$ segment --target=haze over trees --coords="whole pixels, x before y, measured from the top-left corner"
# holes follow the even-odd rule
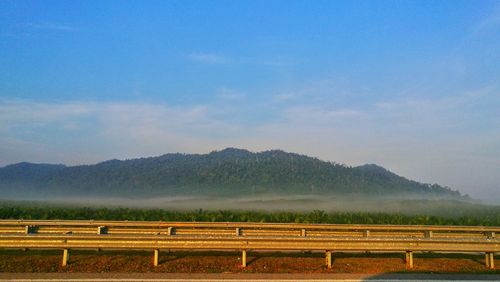
[[[467,225],[500,226],[500,207],[472,205],[465,205],[464,210],[457,210],[455,205],[450,209],[446,207],[438,214],[369,213],[365,212],[327,212],[320,210],[314,210],[307,212],[285,211],[255,211],[205,210],[201,209],[181,211],[176,210],[154,209],[108,208],[75,207],[47,205],[29,202],[14,202],[0,203],[0,219],[48,220],[53,219],[80,220],[119,220],[142,221],[190,221],[213,222],[270,222],[293,223],[318,223],[341,224],[394,224],[401,225],[406,224],[429,225]]]
[[[446,197],[465,199],[459,192],[436,184],[424,184],[404,178],[374,164],[351,167],[337,163],[327,162],[307,156],[276,150],[255,153],[240,149],[229,148],[221,151],[215,151],[208,154],[166,154],[161,156],[126,160],[111,160],[93,165],[70,166],[46,164],[19,163],[0,168],[0,190],[4,197],[15,197],[31,195],[78,196],[115,196],[138,197],[200,195],[224,197],[260,195],[339,195],[400,196],[417,195],[425,198]]]

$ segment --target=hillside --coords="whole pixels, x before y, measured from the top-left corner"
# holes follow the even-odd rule
[[[221,151],[215,151],[208,154],[167,154],[162,156],[127,160],[112,160],[92,165],[73,166],[21,163],[6,166],[0,169],[0,190],[4,196],[42,195],[67,196],[117,196],[138,197],[199,195],[214,196],[239,196],[264,194],[285,195],[360,195],[401,196],[416,195],[424,197],[447,197],[462,198],[459,192],[437,185],[422,184],[397,175],[379,166],[371,164],[357,167],[350,167],[335,163],[327,162],[307,156],[275,150],[255,153],[239,149],[229,148]]]

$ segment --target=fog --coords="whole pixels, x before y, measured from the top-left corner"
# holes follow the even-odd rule
[[[495,206],[490,206],[477,202],[442,198],[426,199],[417,196],[393,197],[372,197],[356,195],[350,196],[292,195],[260,195],[262,196],[222,198],[224,197],[215,197],[177,196],[173,197],[163,196],[148,198],[91,197],[73,197],[43,198],[37,197],[23,198],[23,201],[29,201],[44,205],[66,207],[122,208],[145,209],[184,210],[233,210],[276,211],[289,211],[306,212],[316,210],[322,210],[328,212],[371,212],[432,215],[454,217],[473,214],[492,208],[499,208]],[[17,199],[8,199],[13,202]]]

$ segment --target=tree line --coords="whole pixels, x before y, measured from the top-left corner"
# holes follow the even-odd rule
[[[327,212],[320,210],[316,210],[308,212],[289,212],[240,211],[220,210],[216,211],[199,209],[190,211],[185,211],[157,209],[106,208],[75,207],[19,206],[3,205],[0,209],[0,219],[48,220],[117,220],[140,221],[188,221],[211,222],[260,222],[301,223],[348,224],[384,224],[407,225],[457,225],[500,226],[500,213],[477,216],[472,215],[453,218],[428,215],[408,215],[396,213],[339,212]]]

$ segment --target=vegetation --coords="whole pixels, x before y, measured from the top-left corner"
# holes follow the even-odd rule
[[[399,176],[376,165],[367,165],[356,167],[350,167],[340,164],[322,161],[315,158],[276,150],[256,153],[238,149],[225,149],[225,150],[203,155],[171,154],[155,157],[121,161],[113,160],[93,165],[73,166],[21,163],[0,168],[0,191],[4,196],[19,195],[23,196],[58,195],[68,196],[75,195],[141,196],[164,195],[204,195],[217,196],[252,195],[269,193],[278,194],[311,194],[324,195],[328,194],[397,195],[423,195],[427,197],[447,197],[464,198],[457,192],[443,186],[418,183]]]
[[[404,225],[408,224],[425,225],[469,225],[500,226],[500,212],[486,214],[455,217],[443,217],[427,215],[407,215],[394,213],[339,212],[329,213],[319,210],[308,212],[273,212],[251,211],[231,211],[227,210],[211,211],[201,209],[192,211],[175,211],[159,209],[99,208],[80,207],[76,208],[62,207],[36,206],[13,205],[3,204],[0,208],[0,219],[56,219],[79,220],[118,220],[141,221],[193,221],[216,222],[270,222],[293,223],[319,223],[342,224],[391,224]]]

